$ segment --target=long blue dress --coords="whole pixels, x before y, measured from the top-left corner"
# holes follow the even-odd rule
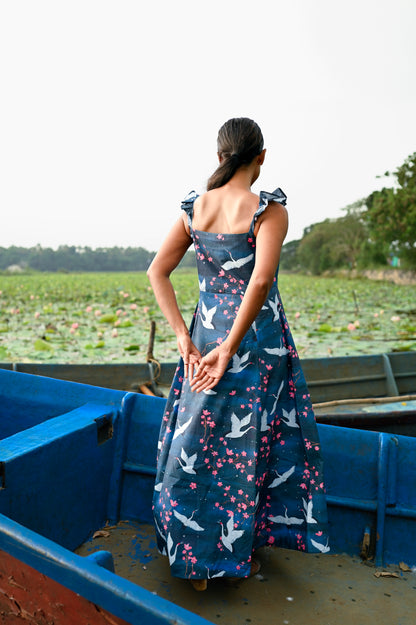
[[[252,551],[266,544],[310,552],[325,552],[329,550],[326,532],[326,507],[320,446],[309,394],[280,298],[276,274],[273,285],[259,314],[246,334],[220,382],[211,390],[197,394],[183,377],[183,361],[179,362],[168,399],[161,427],[153,508],[159,550],[169,557],[172,575],[183,578],[199,579],[225,576],[242,577],[249,575]],[[190,330],[193,341],[203,355],[221,343],[229,333],[254,267],[256,246],[254,227],[257,219],[271,200],[286,204],[286,195],[279,188],[272,193],[261,192],[259,205],[248,232],[243,234],[217,234],[192,229],[193,204],[197,195],[192,191],[181,205],[187,214],[196,253],[200,287],[200,296]]]

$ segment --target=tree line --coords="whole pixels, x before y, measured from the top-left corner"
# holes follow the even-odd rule
[[[344,209],[345,215],[337,219],[328,219],[310,226],[304,230],[302,239],[285,244],[282,249],[281,262],[282,269],[307,271],[316,274],[344,268],[359,269],[387,265],[399,266],[405,269],[416,270],[416,152],[407,158],[403,164],[391,173],[387,171],[383,176],[392,181],[393,185],[372,193],[366,198],[357,201]]]
[[[60,246],[55,250],[51,248],[44,248],[39,245],[31,248],[26,248],[13,246],[8,248],[0,248],[0,271],[11,270],[18,270],[49,272],[86,272],[141,271],[146,270],[155,256],[155,252],[151,252],[141,247],[111,247],[93,249],[89,247],[69,246]],[[191,267],[195,265],[194,255],[188,251],[180,266],[185,267]]]
[[[281,262],[282,269],[307,271],[315,274],[344,268],[359,269],[390,264],[416,270],[416,151],[394,172],[387,172],[383,175],[394,184],[372,193],[366,198],[357,201],[344,209],[345,215],[337,219],[327,219],[306,228],[301,239],[287,243],[282,247]],[[0,272],[12,267],[22,270],[82,272],[117,271],[141,271],[147,269],[156,254],[141,247],[114,247],[93,249],[89,247],[61,246],[56,250],[39,246],[30,248],[16,247],[0,248]],[[195,257],[193,252],[187,252],[180,267],[195,267]]]

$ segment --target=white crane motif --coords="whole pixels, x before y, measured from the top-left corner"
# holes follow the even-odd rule
[[[268,425],[267,421],[268,417],[268,413],[266,409],[264,409],[261,415],[261,420],[260,431],[263,432],[267,431],[270,429],[270,425]]]
[[[295,428],[299,428],[299,424],[296,421],[296,409],[294,408],[289,412],[287,412],[284,408],[282,411],[283,415],[281,418],[284,423],[289,427]]]
[[[278,312],[279,302],[280,304],[278,297],[276,293],[274,301],[272,300],[268,300],[269,305],[270,303],[270,308],[271,308],[274,314],[273,321],[277,321],[279,317],[279,310]]]
[[[244,534],[244,530],[238,530],[234,529],[234,514],[232,513],[226,525],[226,532],[224,532],[224,526],[220,521],[221,529],[221,539],[224,545],[229,551],[233,552],[233,543]]]
[[[269,488],[274,488],[287,481],[290,476],[294,473],[296,466],[297,465],[293,465],[291,468],[282,474],[281,475],[277,473],[277,476],[269,486]]]
[[[249,426],[246,430],[242,431],[242,428],[246,426],[250,423],[252,415],[252,412],[247,415],[240,420],[233,412],[231,415],[231,431],[224,436],[231,438],[237,438],[241,437],[250,429],[254,428],[254,426]]]
[[[181,459],[177,459],[184,472],[191,474],[196,474],[196,471],[194,470],[194,466],[197,456],[197,452],[191,456],[188,456],[184,449],[182,447],[181,454]],[[184,464],[182,464],[181,460],[182,459],[183,460]]]
[[[289,349],[283,346],[282,339],[280,342],[280,347],[270,348],[264,348],[264,351],[271,355],[283,356],[289,353],[290,351]]]
[[[173,541],[170,533],[169,532],[167,539],[167,553],[169,560],[170,565],[171,565],[175,562],[176,558],[177,550],[180,543],[177,543],[176,547],[173,552],[172,550],[173,546]]]
[[[213,316],[214,316],[217,309],[217,305],[213,307],[209,309],[208,310],[204,302],[202,302],[202,307],[201,305],[202,310],[200,313],[202,323],[205,328],[210,329],[215,329],[215,327],[212,322]]]
[[[247,362],[249,358],[250,354],[250,350],[240,357],[239,357],[237,353],[233,355],[232,360],[232,366],[227,371],[227,373],[238,373],[240,372],[251,363]]]
[[[175,432],[172,440],[174,440],[179,436],[184,433],[184,432],[189,426],[193,418],[193,416],[192,415],[189,419],[180,426],[175,429]]]
[[[328,540],[326,545],[324,545],[312,539],[311,540],[312,545],[316,548],[322,553],[326,553],[331,550],[328,544]]]
[[[174,509],[173,512],[174,516],[180,521],[182,522],[184,526],[188,527],[196,531],[205,531],[204,528],[199,525],[196,521],[192,520],[192,519],[194,512],[189,518],[182,514],[178,512]]]
[[[238,268],[246,264],[253,258],[254,258],[254,254],[252,252],[251,254],[247,256],[240,259],[234,260],[231,254],[230,255],[230,256],[232,260],[228,261],[227,261],[222,265],[222,269],[227,270],[235,268]]]
[[[287,514],[287,509],[285,506],[285,516],[280,515],[276,516],[269,516],[268,519],[275,523],[278,523],[288,525],[299,525],[304,523],[304,519],[295,517],[289,517]]]
[[[278,401],[282,390],[284,385],[284,381],[282,379],[282,381],[278,390],[278,391],[277,395],[273,395],[274,398],[275,396],[275,401],[272,408],[271,414],[273,414],[276,412],[277,404]]]
[[[302,498],[304,509],[304,513],[306,521],[309,524],[313,524],[318,522],[313,518],[313,503],[312,499],[307,502],[304,498]]]

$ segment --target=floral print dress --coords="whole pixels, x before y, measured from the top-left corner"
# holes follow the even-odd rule
[[[276,273],[273,285],[258,316],[246,334],[220,382],[213,389],[199,393],[193,392],[184,376],[183,361],[179,362],[168,399],[161,427],[153,508],[159,550],[169,558],[172,575],[183,578],[202,579],[226,576],[239,577],[249,576],[252,551],[266,544],[310,552],[329,552],[326,530],[326,510],[320,446],[309,394],[280,298]],[[197,195],[192,191],[181,205],[187,214],[196,253],[200,287],[200,296],[190,330],[193,341],[203,356],[227,337],[241,303],[255,263],[256,241],[253,227],[271,199],[286,204],[286,195],[279,188],[272,193],[261,192],[259,204],[248,232],[243,234],[217,234],[192,229],[193,205]]]

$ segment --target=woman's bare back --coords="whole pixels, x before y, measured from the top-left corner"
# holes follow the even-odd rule
[[[259,201],[259,197],[250,191],[245,189],[226,186],[209,191],[202,195],[196,200],[194,205],[193,228],[197,230],[216,233],[231,233],[235,234],[248,232],[254,215],[258,207]]]

